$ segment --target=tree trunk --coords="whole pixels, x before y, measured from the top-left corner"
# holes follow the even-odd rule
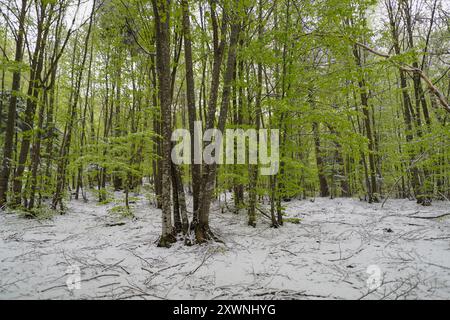
[[[319,128],[319,124],[317,122],[313,122],[313,130],[314,140],[316,159],[316,163],[318,171],[318,175],[320,186],[320,196],[322,197],[326,197],[330,196],[330,194],[327,180],[324,171],[324,162],[322,156]]]
[[[13,205],[16,206],[20,205],[21,201],[22,185],[22,178],[29,152],[31,141],[33,136],[34,120],[38,98],[42,85],[40,82],[40,78],[43,67],[44,57],[44,53],[47,37],[49,30],[49,25],[45,28],[46,17],[51,21],[51,17],[47,17],[46,12],[47,3],[43,3],[40,8],[41,13],[37,25],[37,34],[35,50],[32,56],[28,94],[27,103],[25,113],[25,120],[26,128],[22,133],[22,141],[17,165],[13,183],[13,192],[14,194]]]
[[[70,117],[66,126],[65,134],[63,138],[59,155],[60,159],[57,170],[57,177],[56,188],[52,203],[52,209],[56,209],[58,204],[62,207],[62,197],[64,189],[66,177],[66,170],[68,163],[68,158],[71,144],[73,129],[72,129],[77,113],[77,107],[80,96],[81,83],[87,58],[89,42],[92,28],[96,5],[96,0],[94,0],[92,10],[89,21],[89,25],[85,40],[82,56],[81,67],[78,72],[73,95],[73,101],[70,107]]]
[[[17,99],[18,94],[20,90],[21,74],[20,70],[13,72],[13,78],[11,95],[9,103],[8,112],[7,125],[5,135],[4,152],[0,174],[0,208],[6,204],[9,178],[11,171],[11,165],[14,146],[14,140]],[[15,63],[21,63],[23,59],[23,50],[25,27],[26,10],[27,6],[27,0],[22,0],[21,9],[19,19],[19,27],[17,35],[15,58]]]
[[[366,136],[369,142],[368,145],[369,171],[369,176],[370,178],[368,186],[368,198],[369,203],[377,202],[379,201],[378,197],[376,193],[378,188],[377,187],[376,172],[375,151],[376,153],[375,146],[374,137],[372,131],[370,114],[369,107],[369,102],[367,90],[362,68],[362,63],[360,54],[356,45],[354,45],[353,52],[354,57],[360,73],[358,83],[360,91],[360,96],[364,118],[363,121],[365,129]]]
[[[182,0],[183,12],[183,28],[184,36],[185,54],[186,76],[187,99],[189,122],[189,127],[191,139],[191,168],[193,199],[193,209],[194,215],[193,220],[198,221],[198,217],[195,215],[198,213],[199,203],[199,196],[201,180],[201,164],[195,164],[195,151],[194,134],[195,122],[197,118],[195,100],[195,85],[193,68],[192,49],[192,43],[190,22],[188,0]]]
[[[211,239],[216,239],[212,233],[209,226],[209,212],[213,194],[214,184],[216,179],[217,167],[217,163],[205,165],[200,196],[200,205],[199,224],[196,230],[196,238],[197,242],[201,243]],[[222,132],[224,131],[228,110],[231,93],[231,84],[235,67],[236,55],[236,49],[238,42],[240,30],[240,23],[236,21],[233,21],[231,29],[230,41],[223,88],[221,106],[218,124],[218,130]],[[208,129],[213,127],[214,115],[215,104],[213,104],[209,111],[208,117]],[[233,20],[238,18],[233,16]]]
[[[256,204],[258,177],[258,164],[254,165],[250,165],[249,197],[248,220],[248,225],[251,226],[256,227]],[[259,146],[259,132],[261,125],[261,121],[262,113],[261,109],[262,95],[262,78],[263,72],[262,67],[262,63],[258,61],[257,68],[257,88],[255,106],[256,111],[255,118],[256,130],[258,135],[257,146]],[[262,0],[259,0],[258,11],[258,40],[262,42],[263,30],[263,26],[262,22],[263,18],[262,7]]]
[[[158,74],[158,86],[161,112],[162,153],[162,189],[161,195],[162,217],[162,233],[158,245],[162,247],[169,247],[174,241],[171,211],[171,196],[170,192],[171,186],[171,109],[171,82],[170,59],[170,31],[169,27],[170,19],[170,0],[152,0],[153,9],[155,18],[156,42],[156,63]]]

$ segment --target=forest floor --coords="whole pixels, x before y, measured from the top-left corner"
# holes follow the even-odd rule
[[[216,203],[211,217],[213,230],[225,242],[187,247],[180,241],[169,249],[155,247],[161,227],[160,211],[153,208],[144,197],[138,197],[133,205],[134,218],[124,218],[109,211],[119,203],[99,205],[93,200],[86,203],[81,200],[68,202],[68,213],[45,220],[27,220],[15,213],[0,213],[0,299],[260,299],[450,299],[450,206],[448,202],[434,202],[433,207],[422,207],[408,200],[388,200],[383,208],[378,204],[369,204],[353,199],[336,199],[294,200],[285,204],[288,217],[301,219],[299,224],[289,223],[279,229],[271,229],[266,218],[260,217],[256,228],[247,227],[245,212],[235,215]],[[81,274],[80,289],[71,290],[65,285],[73,266],[79,267]],[[379,288],[368,286],[368,278],[382,281]]]

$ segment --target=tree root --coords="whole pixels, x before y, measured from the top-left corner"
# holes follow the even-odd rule
[[[193,234],[195,239],[195,243],[200,244],[206,243],[210,241],[214,241],[216,242],[223,243],[223,241],[212,232],[209,226],[210,225],[203,225],[197,222],[195,222],[191,224],[191,228],[190,229]],[[192,245],[192,240],[191,243]]]
[[[160,247],[170,248],[172,244],[176,242],[177,241],[176,237],[172,234],[168,234],[166,235],[162,235],[159,240],[157,246]]]

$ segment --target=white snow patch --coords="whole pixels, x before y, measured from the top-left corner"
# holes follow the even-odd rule
[[[370,204],[352,199],[318,199],[285,203],[287,216],[301,219],[300,224],[287,223],[280,229],[271,229],[266,218],[260,217],[256,228],[248,228],[245,214],[222,213],[217,203],[211,216],[213,231],[225,242],[187,247],[180,241],[170,249],[156,248],[161,225],[160,213],[142,197],[134,205],[135,219],[118,218],[107,211],[115,204],[99,205],[94,202],[70,201],[68,213],[46,221],[26,220],[15,214],[0,213],[0,299],[360,299],[450,299],[450,217],[432,218],[450,214],[449,202],[434,202],[432,207],[422,207],[408,200],[389,200],[383,208],[378,204]],[[69,266],[79,266],[81,273],[80,290],[69,290],[66,284]],[[373,264],[382,272],[382,285],[379,289],[369,290],[367,268]],[[119,220],[125,224],[115,225]]]

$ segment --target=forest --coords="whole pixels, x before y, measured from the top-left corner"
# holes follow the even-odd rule
[[[404,248],[409,240],[427,244],[410,247],[433,251],[433,263],[437,274],[447,273],[437,297],[450,298],[449,257],[450,173],[450,1],[444,0],[18,0],[0,0],[0,236],[0,260],[12,270],[21,260],[10,260],[33,244],[43,252],[66,238],[53,238],[57,232],[80,229],[90,242],[101,241],[106,235],[122,239],[133,236],[133,254],[128,257],[145,268],[155,265],[142,255],[148,251],[170,260],[170,253],[182,251],[194,266],[179,265],[184,282],[198,275],[208,262],[236,241],[251,250],[250,235],[277,247],[275,239],[292,239],[311,223],[308,233],[313,248],[322,234],[337,246],[340,241],[349,240],[352,253],[348,258],[339,244],[337,263],[348,264],[362,249],[349,239],[359,233],[363,243],[371,245],[367,235],[373,223],[380,223],[379,241]],[[264,162],[250,162],[250,156],[238,163],[196,162],[199,152],[218,157],[217,135],[203,137],[200,150],[191,142],[182,154],[190,163],[173,161],[176,129],[187,129],[189,141],[194,141],[196,128],[203,132],[238,130],[238,138],[226,141],[227,150],[237,151],[239,137],[247,152],[252,142],[247,130],[265,131],[274,143],[264,147],[268,154],[278,152],[275,173],[263,175]],[[412,284],[410,274],[398,289],[387,285],[384,293],[373,289],[366,293],[390,297],[428,297],[420,290],[424,279]],[[104,252],[104,259],[117,258],[101,270],[118,271],[128,277],[131,271],[118,261],[122,254],[92,248],[96,260]],[[154,297],[152,290],[129,285],[112,298]],[[302,254],[293,250],[310,242],[300,238],[295,247],[276,250],[295,260]],[[19,297],[9,281],[0,282],[0,296]],[[283,284],[274,296],[302,298],[298,291],[284,289]],[[341,234],[325,227],[331,220],[343,227]],[[429,230],[422,234],[412,222],[424,222]],[[259,135],[253,143],[261,148],[267,141]],[[403,262],[423,260],[418,252],[410,261],[399,253]],[[12,238],[25,242],[26,248],[10,244]],[[99,220],[106,231],[91,231]],[[55,290],[48,284],[37,296]],[[25,240],[29,227],[37,238]],[[51,260],[41,256],[34,259],[46,265]],[[315,294],[315,298],[349,297]],[[360,257],[358,261],[365,268],[371,264]],[[43,227],[53,228],[43,239]],[[223,293],[227,297],[240,297],[239,293]],[[63,261],[72,260],[66,250]],[[200,256],[192,259],[187,249]],[[386,216],[394,219],[384,226]]]

